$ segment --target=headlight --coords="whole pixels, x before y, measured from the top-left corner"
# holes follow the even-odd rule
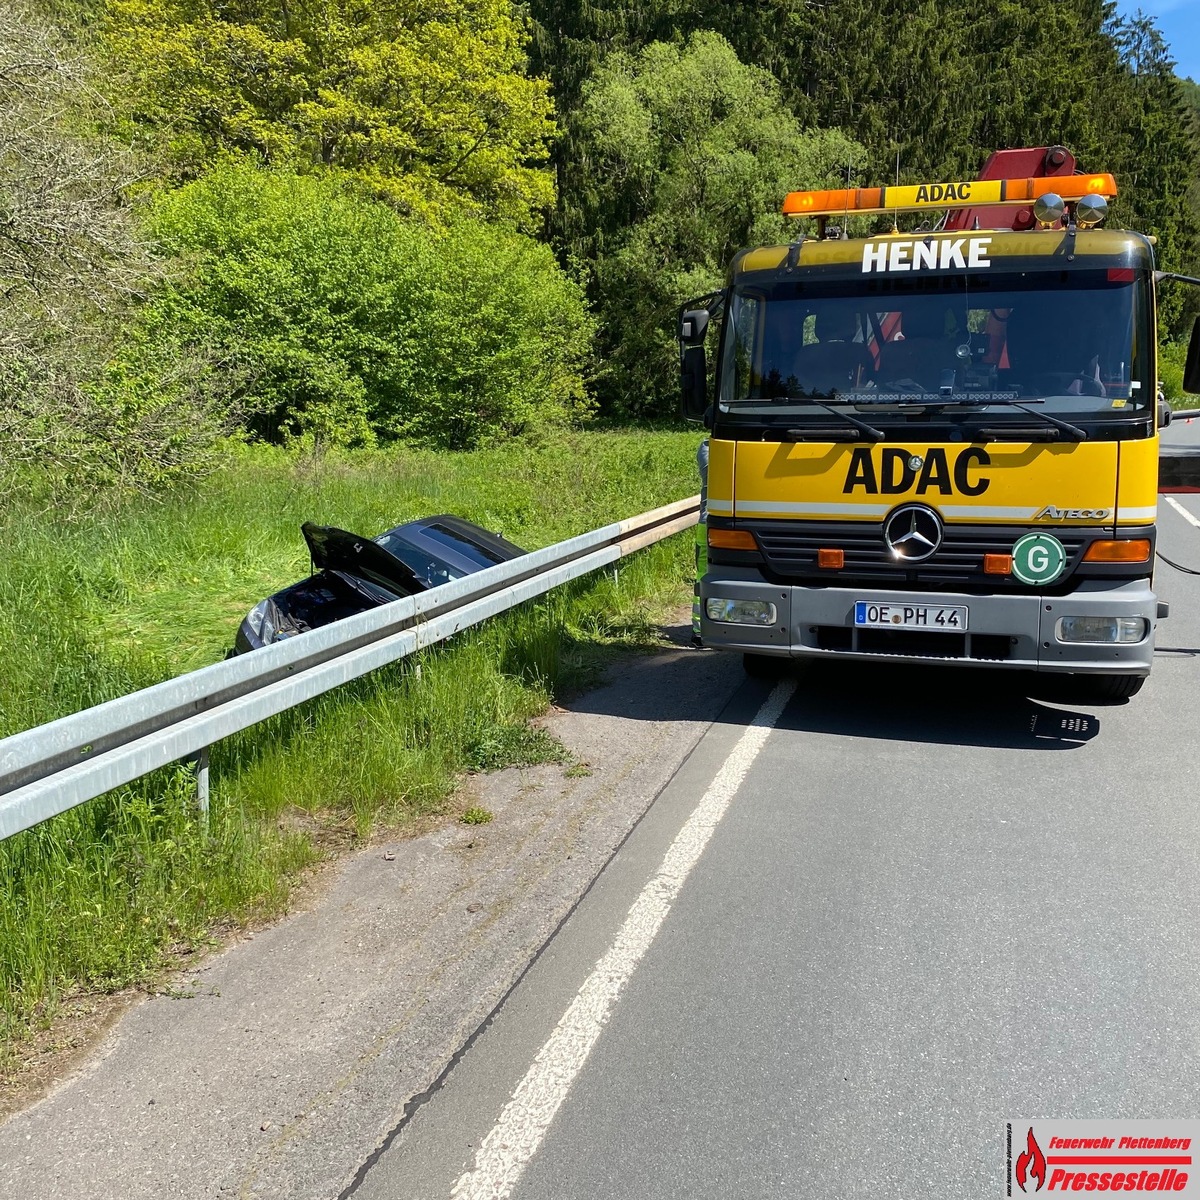
[[[276,633],[275,618],[275,607],[271,600],[267,599],[260,602],[251,609],[246,619],[251,630],[263,645],[270,644],[275,638]]]
[[[706,603],[706,612],[709,619],[722,622],[764,626],[774,625],[776,618],[776,607],[772,603],[748,599],[707,598]]]
[[[1068,643],[1094,643],[1127,644],[1141,642],[1147,635],[1149,623],[1142,617],[1066,616],[1058,620],[1056,630],[1058,641]]]

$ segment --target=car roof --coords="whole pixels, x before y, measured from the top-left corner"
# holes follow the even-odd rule
[[[428,531],[435,527],[472,543],[483,551],[485,555],[505,561],[524,555],[526,551],[496,534],[492,533],[476,524],[450,514],[442,514],[408,522],[387,531],[383,536],[399,536],[432,556],[469,573],[480,570],[478,562],[457,551],[442,538],[430,535]]]

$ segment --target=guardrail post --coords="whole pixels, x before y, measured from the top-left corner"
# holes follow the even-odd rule
[[[196,774],[197,804],[203,822],[207,827],[209,811],[210,793],[209,760],[209,746],[200,748],[195,758]]]

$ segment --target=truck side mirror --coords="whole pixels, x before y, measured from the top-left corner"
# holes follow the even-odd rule
[[[678,338],[682,344],[702,344],[706,335],[710,318],[709,311],[701,309],[684,311],[679,318]]]
[[[683,311],[679,318],[677,332],[680,346],[681,388],[682,416],[688,421],[702,421],[708,405],[707,390],[707,361],[704,346],[704,341],[710,319],[709,311],[701,309]]]
[[[691,421],[702,421],[708,406],[707,393],[707,363],[704,345],[685,346],[681,350],[681,378],[682,412],[685,419]]]
[[[1193,393],[1200,393],[1200,316],[1194,324],[1189,344],[1185,365],[1183,379],[1183,386],[1186,391]]]

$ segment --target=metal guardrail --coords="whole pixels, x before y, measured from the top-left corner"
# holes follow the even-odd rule
[[[1187,446],[1165,445],[1160,447],[1159,472],[1159,492],[1200,491],[1200,449]]]
[[[0,840],[180,759],[196,758],[200,809],[208,811],[208,749],[213,743],[441,640],[695,524],[700,509],[697,495],[531,553],[464,578],[218,664],[201,669],[0,740]]]

